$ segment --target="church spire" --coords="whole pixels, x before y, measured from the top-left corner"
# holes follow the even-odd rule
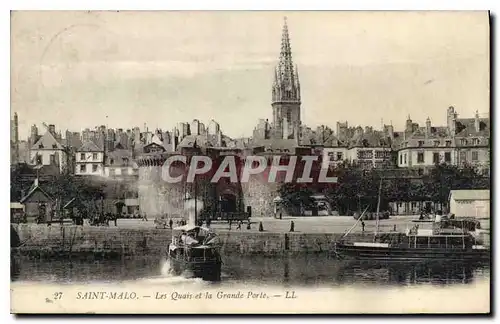
[[[287,18],[285,17],[282,31],[281,44],[281,48],[279,60],[276,70],[276,78],[277,83],[273,85],[273,102],[294,101],[300,101],[300,87],[297,74],[293,64],[289,32],[287,22]]]

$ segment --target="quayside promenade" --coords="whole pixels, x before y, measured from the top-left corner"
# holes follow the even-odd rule
[[[26,254],[38,257],[67,257],[70,253],[74,257],[84,256],[121,257],[145,255],[163,254],[170,240],[172,231],[168,228],[155,228],[154,220],[145,221],[138,219],[120,219],[116,227],[112,221],[109,226],[78,226],[54,224],[50,226],[34,224],[12,224],[20,238],[21,246],[14,252],[18,254]],[[349,229],[356,222],[352,217],[284,217],[280,220],[271,218],[252,218],[251,228],[247,229],[246,222],[238,229],[236,224],[232,224],[231,230],[228,223],[212,223],[211,227],[218,233],[221,245],[221,251],[225,254],[241,253],[274,255],[288,253],[310,253],[333,252],[333,242]],[[397,232],[404,232],[408,223],[416,217],[396,216],[386,220],[380,220],[379,232],[389,235],[395,235],[394,226]],[[364,221],[365,225],[364,233],[359,223],[348,237],[358,240],[372,240],[375,227],[375,220]],[[294,224],[294,232],[289,232],[292,220]],[[263,231],[259,232],[260,221],[263,226]]]

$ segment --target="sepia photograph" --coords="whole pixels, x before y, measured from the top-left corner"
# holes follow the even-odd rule
[[[490,314],[490,240],[491,134],[490,111],[490,13],[486,11],[17,11],[10,12],[10,312],[16,314]]]

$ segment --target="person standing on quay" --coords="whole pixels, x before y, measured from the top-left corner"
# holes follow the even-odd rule
[[[365,230],[365,225],[364,221],[361,221],[362,231],[363,233]]]

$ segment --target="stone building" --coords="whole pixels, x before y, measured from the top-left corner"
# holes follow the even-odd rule
[[[483,171],[488,172],[490,167],[490,123],[489,118],[480,118],[477,112],[473,118],[458,118],[458,115],[454,107],[449,107],[447,111],[447,125],[443,126],[433,126],[429,117],[426,121],[425,127],[420,127],[408,118],[405,133],[405,137],[401,144],[398,154],[398,167],[419,168],[423,169],[431,167],[437,163],[446,163],[459,166],[472,165]]]

